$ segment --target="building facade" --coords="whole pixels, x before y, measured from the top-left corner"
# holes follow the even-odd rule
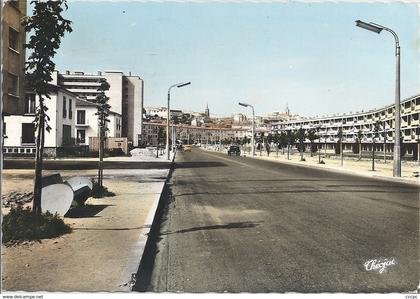
[[[24,76],[25,52],[24,48],[26,33],[24,28],[21,23],[26,14],[27,4],[27,0],[10,0],[8,1],[2,1],[3,5],[2,10],[2,37],[3,41],[2,56],[2,89],[3,115],[20,115],[24,114],[25,97]]]
[[[355,143],[357,138],[361,136],[361,142],[364,150],[370,150],[374,141],[380,151],[393,152],[395,133],[395,105],[390,105],[385,107],[364,112],[354,113],[313,118],[302,118],[298,120],[285,121],[272,124],[272,133],[276,132],[297,131],[300,127],[306,130],[313,129],[318,131],[319,138],[314,142],[332,147],[332,144],[337,143],[339,131],[342,130],[342,141],[345,149],[349,149],[351,145]],[[401,133],[402,141],[409,154],[415,151],[420,138],[420,94],[406,99],[401,102]],[[379,130],[375,132],[375,123]]]
[[[250,137],[251,135],[249,130],[244,128],[232,128],[208,127],[199,127],[181,124],[172,125],[170,127],[175,126],[176,140],[185,144],[190,144],[194,143],[203,145],[204,144],[215,144],[222,140],[232,143],[238,142],[244,138],[245,136]],[[158,137],[159,128],[163,128],[166,132],[166,123],[148,122],[144,122],[143,127],[145,146],[156,146]],[[172,131],[170,130],[170,135]]]
[[[45,100],[45,104],[48,109],[50,131],[45,130],[44,151],[45,155],[50,156],[56,156],[61,148],[72,147],[75,143],[76,95],[56,85],[54,90],[50,95],[50,99]],[[10,115],[4,117],[4,145],[3,150],[4,154],[18,155],[31,155],[35,154],[35,135],[35,126],[33,122],[35,117],[35,108],[38,102],[38,97],[32,93],[27,93],[25,107],[25,113],[22,115]]]
[[[62,74],[58,74],[58,84],[78,95],[80,98],[90,102],[94,101],[96,97],[99,93],[98,89],[101,79],[106,79],[110,86],[110,90],[106,91],[106,95],[110,98],[109,102],[112,112],[115,116],[115,127],[121,126],[121,135],[117,136],[119,130],[115,130],[115,133],[110,132],[109,137],[127,137],[134,147],[138,146],[142,136],[142,124],[143,120],[142,116],[143,106],[143,92],[144,86],[143,81],[139,76],[127,75],[120,71],[100,71],[95,75],[82,72],[73,72],[67,71]],[[117,116],[120,116],[121,123],[119,123]]]
[[[85,100],[77,99],[76,104],[76,117],[75,128],[76,144],[81,145],[89,145],[89,141],[90,137],[99,137],[98,116],[96,115],[97,111],[97,106],[93,103]],[[112,137],[121,138],[122,132],[122,119],[120,114],[113,112],[111,112],[108,117],[110,121],[107,123],[107,127],[108,131],[106,133],[108,137]]]

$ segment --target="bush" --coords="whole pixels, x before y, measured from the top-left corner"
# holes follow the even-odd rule
[[[12,241],[37,240],[41,239],[58,237],[58,236],[71,232],[71,227],[65,224],[63,220],[57,214],[53,215],[48,212],[38,215],[34,214],[30,208],[23,209],[20,205],[16,208],[12,208],[8,214],[3,217],[2,229],[3,237],[3,242],[6,243]]]
[[[107,155],[111,157],[122,156],[126,155],[125,154],[124,151],[120,148],[113,148],[111,149],[107,149],[105,153]]]
[[[92,180],[93,184],[92,192],[91,193],[93,198],[114,197],[112,196],[115,196],[116,194],[110,191],[105,187],[103,186],[101,187],[98,182]]]

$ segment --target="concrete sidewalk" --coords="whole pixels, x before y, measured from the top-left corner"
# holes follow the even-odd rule
[[[2,282],[4,291],[129,291],[132,273],[136,273],[138,268],[163,188],[170,171],[169,169],[104,169],[104,185],[117,196],[99,199],[89,198],[85,207],[72,215],[67,215],[63,220],[73,228],[72,233],[54,239],[44,240],[37,242],[28,242],[10,247],[3,246],[2,256],[3,272]],[[17,186],[23,186],[27,189],[31,190],[33,171],[21,171],[5,170],[4,174],[5,194],[9,190],[15,191]],[[90,170],[81,173],[74,171],[59,171],[64,178],[77,175],[92,177],[96,176],[96,171]]]
[[[268,157],[266,152],[256,150],[256,154],[253,158],[282,163],[287,163],[300,166],[326,170],[362,176],[372,177],[384,180],[404,183],[420,186],[420,178],[413,175],[415,172],[420,170],[420,168],[416,162],[412,162],[402,161],[402,174],[401,178],[397,178],[393,177],[393,164],[391,160],[386,163],[380,158],[375,159],[375,171],[372,171],[372,160],[368,160],[364,159],[360,161],[356,159],[346,158],[343,161],[343,166],[341,166],[341,160],[339,157],[331,156],[325,157],[323,152],[321,154],[321,158],[326,164],[318,164],[319,158],[317,152],[312,158],[309,153],[304,153],[304,159],[307,161],[301,161],[301,157],[300,154],[295,152],[287,160],[287,151],[284,155],[280,149],[277,156],[276,150],[274,151]],[[252,155],[248,151],[240,153],[242,154],[240,155],[252,158]],[[205,149],[203,150],[217,151],[217,150],[210,148]],[[221,152],[223,153],[227,153],[227,149]]]

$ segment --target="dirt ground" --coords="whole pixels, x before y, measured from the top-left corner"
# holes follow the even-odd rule
[[[2,282],[4,291],[118,291],[122,272],[126,265],[128,257],[137,241],[144,224],[145,219],[157,194],[160,194],[164,182],[146,179],[151,176],[162,176],[167,170],[133,170],[123,171],[113,170],[113,173],[105,171],[105,186],[117,196],[98,199],[89,198],[84,208],[65,217],[64,221],[72,227],[73,232],[57,238],[32,242],[26,242],[8,247],[2,246],[2,259],[3,272]],[[31,191],[33,184],[33,171],[27,170],[4,170],[3,175],[3,194],[13,191]],[[59,171],[64,179],[71,176],[82,176],[93,177],[97,171]],[[2,213],[7,213],[7,209],[2,209]]]

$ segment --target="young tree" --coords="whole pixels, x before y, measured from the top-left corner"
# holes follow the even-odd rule
[[[314,141],[319,138],[317,134],[315,129],[309,129],[307,133],[307,137],[310,141],[310,148],[311,158],[313,155],[313,153],[317,151],[317,147],[314,146]]]
[[[363,135],[362,130],[359,129],[357,133],[358,152],[358,160],[361,160],[362,154],[362,141]]]
[[[158,130],[157,142],[156,149],[157,150],[156,153],[156,158],[160,157],[159,156],[159,147],[161,140],[166,140],[166,135],[165,130],[164,128],[160,126]]]
[[[375,137],[376,139],[379,135],[380,125],[378,121],[377,121],[373,124],[372,131],[372,171],[375,171]]]
[[[105,95],[105,91],[109,90],[110,86],[108,82],[104,79],[101,79],[99,83],[100,83],[98,90],[100,92],[96,97],[94,101],[97,105],[97,112],[94,114],[98,116],[99,145],[99,156],[98,179],[99,188],[103,188],[103,165],[104,149],[104,145],[106,138],[106,132],[109,131],[107,124],[109,121],[110,123],[109,116],[111,106],[108,104],[109,98]]]
[[[282,153],[284,156],[284,148],[287,146],[288,142],[288,138],[286,133],[285,132],[281,132],[279,138],[279,147],[280,145],[282,149]]]
[[[338,130],[337,135],[338,141],[337,139],[337,144],[335,150],[336,154],[341,154],[342,150],[342,146],[343,132],[342,128],[340,127]]]
[[[41,200],[43,157],[45,135],[45,131],[49,132],[51,128],[48,123],[49,118],[45,104],[45,100],[50,98],[50,93],[53,87],[48,83],[52,81],[52,74],[55,69],[55,64],[52,60],[60,46],[61,40],[66,32],[72,32],[71,21],[63,18],[62,15],[63,10],[68,8],[66,0],[47,1],[34,0],[31,3],[33,10],[32,16],[26,17],[23,22],[25,31],[32,34],[29,38],[29,42],[25,44],[25,48],[30,50],[30,54],[25,65],[25,74],[28,87],[36,93],[39,101],[34,120],[36,133],[35,175],[34,188],[33,213],[37,214],[41,214]]]
[[[258,148],[260,152],[260,157],[262,154],[262,149],[265,137],[265,136],[264,132],[260,132],[259,137],[259,143]]]
[[[289,161],[290,157],[290,148],[294,143],[296,139],[296,133],[290,130],[286,132],[287,142],[287,158]]]
[[[301,126],[297,132],[296,136],[298,140],[299,144],[299,151],[301,155],[301,161],[304,161],[303,154],[303,153],[305,150],[305,144],[304,144],[306,137],[306,133],[305,131]]]
[[[276,147],[276,157],[278,157],[279,143],[279,137],[280,137],[278,132],[276,131],[273,137],[273,141]]]

